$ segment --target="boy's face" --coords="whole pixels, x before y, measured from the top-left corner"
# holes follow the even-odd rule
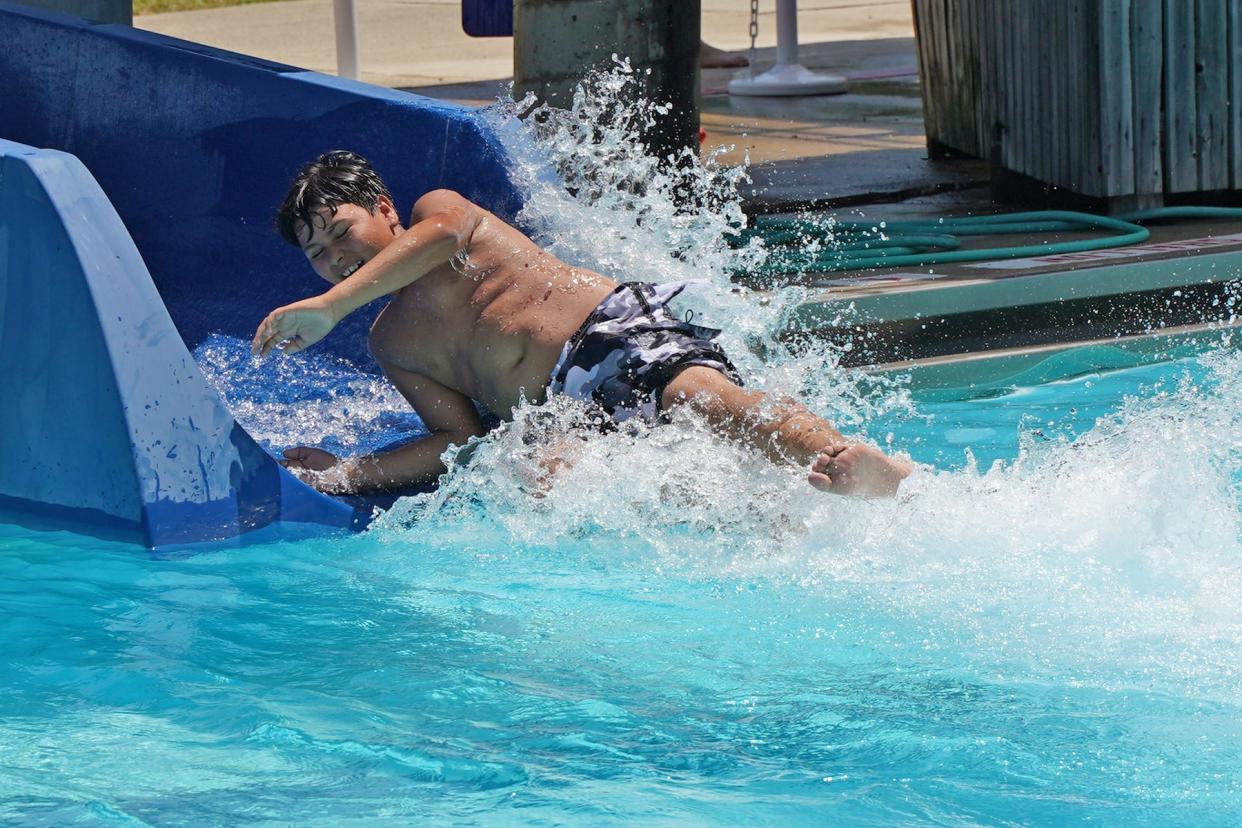
[[[341,282],[392,242],[402,229],[393,204],[388,198],[381,196],[373,213],[356,204],[344,203],[339,205],[334,213],[325,207],[321,208],[312,215],[310,224],[301,224],[298,228],[302,249],[316,273],[333,284]]]

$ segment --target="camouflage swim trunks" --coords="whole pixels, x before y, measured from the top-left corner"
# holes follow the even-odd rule
[[[660,398],[666,386],[682,368],[697,364],[719,370],[735,383],[742,384],[740,375],[713,339],[721,332],[676,318],[666,305],[686,288],[687,282],[656,284],[634,282],[619,285],[615,291],[605,298],[564,346],[549,383],[549,394],[562,394],[594,403],[619,423],[637,414],[652,422],[660,418]]]

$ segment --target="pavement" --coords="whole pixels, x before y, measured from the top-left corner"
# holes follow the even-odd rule
[[[752,182],[744,194],[756,209],[771,210],[805,207],[838,207],[981,189],[987,181],[987,169],[979,163],[931,162],[926,158],[910,0],[803,0],[798,11],[800,60],[807,68],[844,76],[850,82],[848,95],[795,98],[741,98],[727,95],[728,80],[749,69],[703,69],[702,74],[701,123],[707,134],[706,147],[726,147],[723,163],[750,161]],[[473,38],[462,32],[460,0],[367,0],[356,5],[361,80],[472,105],[486,105],[505,93],[513,71],[513,38]],[[240,6],[139,16],[133,22],[139,28],[329,74],[337,72],[332,0],[277,0]],[[749,5],[739,0],[702,0],[702,38],[717,48],[749,55]],[[775,61],[775,0],[760,0],[754,63],[760,72]]]

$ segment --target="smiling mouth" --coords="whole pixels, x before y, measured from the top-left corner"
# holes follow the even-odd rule
[[[364,263],[364,262],[360,260],[340,273],[340,278],[343,280],[347,278],[357,271]]]

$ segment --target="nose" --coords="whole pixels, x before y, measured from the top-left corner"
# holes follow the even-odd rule
[[[332,264],[334,270],[339,271],[344,267],[345,253],[340,247],[333,245],[329,250],[329,260]]]

